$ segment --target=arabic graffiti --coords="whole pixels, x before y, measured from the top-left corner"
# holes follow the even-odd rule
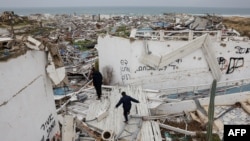
[[[121,60],[120,61],[121,66],[120,69],[122,81],[129,80],[130,78],[130,68],[128,66],[128,61],[125,59]]]

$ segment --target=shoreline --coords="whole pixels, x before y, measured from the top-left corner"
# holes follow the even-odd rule
[[[99,14],[104,15],[130,15],[128,16],[135,15],[139,16],[146,15],[153,15],[157,16],[158,15],[162,15],[165,13],[186,13],[192,15],[203,15],[207,13],[212,14],[228,17],[231,16],[237,16],[250,17],[250,13],[249,8],[233,8],[221,7],[223,8],[217,7],[169,7],[165,6],[157,7],[140,7],[136,6],[132,7],[121,6],[119,7],[25,7],[2,7],[0,8],[0,12],[9,11],[14,11],[16,14],[21,15],[27,16],[33,14],[49,14],[53,15],[58,14],[69,14],[67,15],[74,14],[81,15],[86,14],[95,15]]]
[[[249,28],[250,22],[250,15],[237,15],[239,14],[231,15],[220,15],[212,13],[199,14],[181,13],[172,13],[164,12],[160,14],[156,15],[148,14],[132,14],[134,13],[126,14],[119,13],[115,14],[104,14],[106,13],[96,15],[90,14],[80,14],[80,15],[76,13],[72,14],[53,14],[49,13],[47,14],[38,12],[36,13],[27,15],[27,17],[31,16],[34,20],[38,17],[43,16],[47,19],[53,18],[57,16],[66,16],[83,18],[87,18],[88,20],[93,19],[97,20],[99,17],[99,20],[104,20],[112,18],[116,18],[120,16],[121,17],[125,17],[126,15],[126,19],[132,18],[134,17],[139,18],[142,16],[148,18],[154,18],[158,17],[162,19],[161,20],[165,18],[165,16],[171,15],[176,17],[176,15],[183,15],[185,18],[185,15],[194,16],[214,16],[222,18],[223,20],[222,22],[229,28],[231,28],[237,30],[242,36],[246,36],[250,38],[250,26]],[[21,15],[15,11],[13,11],[14,13],[15,14],[21,17],[26,17],[23,15]],[[4,15],[4,12],[13,12],[11,11],[5,11],[1,14]]]

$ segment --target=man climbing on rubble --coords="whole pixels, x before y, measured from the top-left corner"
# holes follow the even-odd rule
[[[123,109],[124,113],[123,113],[125,120],[124,122],[127,124],[128,122],[128,116],[130,113],[131,105],[131,101],[137,103],[139,103],[139,101],[127,95],[126,94],[124,91],[120,94],[122,94],[122,96],[118,103],[116,104],[116,108],[118,108],[122,103],[123,105]]]
[[[103,78],[101,73],[93,67],[92,70],[91,75],[93,80],[93,84],[95,88],[97,96],[97,100],[100,100],[101,99],[102,91],[102,84]]]

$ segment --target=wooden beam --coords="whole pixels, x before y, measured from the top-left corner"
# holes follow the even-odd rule
[[[78,128],[85,132],[90,136],[96,139],[96,141],[101,141],[101,135],[96,132],[90,128],[83,122],[77,119],[76,120],[76,124]]]
[[[159,122],[160,127],[174,131],[180,133],[187,135],[194,136],[196,135],[196,132],[189,131],[182,129],[167,125],[160,123]]]
[[[62,133],[63,131],[62,136],[62,141],[71,141],[75,140],[75,128],[74,117],[69,115],[65,115],[64,118],[64,120],[62,128]]]
[[[219,64],[218,66],[218,62],[215,56],[213,51],[211,49],[210,40],[209,36],[207,36],[205,41],[202,47],[202,51],[204,55],[209,66],[210,67],[213,78],[217,80],[218,81],[219,81],[222,75],[220,69]]]
[[[185,57],[187,55],[188,55],[198,49],[201,48],[205,40],[208,35],[206,34],[192,41],[180,48],[170,53],[163,55],[161,61],[159,65],[159,68],[161,68],[173,62],[178,59]]]
[[[151,67],[156,68],[158,67],[161,59],[161,56],[158,56],[154,54],[151,54],[153,53],[149,51],[151,50],[149,50],[147,41],[144,40],[143,45],[144,49],[142,53],[142,56],[140,58],[140,62]]]

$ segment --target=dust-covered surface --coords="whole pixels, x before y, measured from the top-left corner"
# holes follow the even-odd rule
[[[194,141],[192,140],[201,141],[206,141],[206,134],[203,133],[206,132],[206,127],[200,123],[196,121],[193,120],[189,122],[187,122],[187,125],[184,121],[180,122],[177,122],[165,120],[164,124],[178,128],[183,129],[189,131],[197,132],[196,133],[197,135],[192,137],[184,134],[175,132],[171,130],[166,130],[168,129],[161,128],[161,133],[163,138],[165,138],[166,135],[170,137],[173,141]],[[220,141],[220,139],[218,135],[217,134],[213,134],[213,141]]]

